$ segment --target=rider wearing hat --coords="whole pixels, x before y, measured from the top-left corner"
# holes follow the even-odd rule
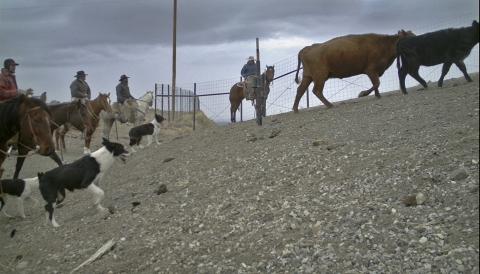
[[[256,73],[256,67],[255,60],[253,56],[250,56],[246,59],[248,60],[246,64],[242,67],[241,74],[244,79],[245,79],[249,76],[257,74]]]
[[[117,102],[121,104],[122,104],[128,99],[135,99],[130,93],[129,87],[128,84],[128,78],[131,78],[124,75],[122,75],[119,80],[120,82],[116,87]]]
[[[255,60],[253,56],[250,56],[246,59],[248,60],[246,64],[242,67],[241,74],[244,79],[244,93],[247,100],[252,100],[254,95],[252,91],[252,80],[251,78],[256,75],[257,68],[256,67]]]
[[[70,100],[73,102],[78,100],[82,100],[82,102],[85,102],[85,98],[90,99],[91,97],[91,92],[90,88],[85,80],[86,79],[86,75],[84,71],[78,71],[76,75],[74,77],[78,78],[72,82],[70,86],[71,94],[72,99]]]
[[[125,75],[122,75],[119,80],[120,82],[116,87],[117,102],[119,103],[120,107],[122,110],[123,115],[126,119],[127,123],[125,124],[129,125],[133,125],[129,121],[134,121],[135,117],[135,112],[132,110],[136,109],[136,101],[129,101],[128,105],[124,103],[130,99],[136,100],[130,93],[129,87],[128,84],[128,78],[130,78]]]

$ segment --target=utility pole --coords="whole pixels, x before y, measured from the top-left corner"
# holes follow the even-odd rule
[[[173,27],[173,46],[172,75],[172,121],[176,120],[175,119],[175,102],[176,82],[176,31],[177,11],[177,0],[174,0],[174,6]]]

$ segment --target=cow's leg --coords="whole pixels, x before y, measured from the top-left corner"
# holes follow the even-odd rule
[[[310,77],[306,77],[304,74],[301,84],[299,86],[298,85],[297,92],[294,103],[293,108],[294,113],[299,113],[298,108],[299,102],[303,96],[306,91],[308,87],[311,83],[312,82],[312,78]]]
[[[317,81],[316,79],[314,82],[313,93],[321,100],[323,104],[329,108],[334,107],[334,105],[329,102],[324,96],[323,94],[323,90],[325,83],[325,82],[327,79],[328,78],[323,78]]]
[[[438,87],[442,87],[444,78],[449,71],[450,68],[452,64],[452,62],[445,62],[442,68],[442,73],[440,78],[439,79],[438,83]]]
[[[405,80],[408,73],[408,68],[403,61],[403,65],[398,69],[398,73],[400,88],[401,90],[405,95],[408,94],[407,89],[406,91]],[[399,56],[398,58],[400,58]]]
[[[417,66],[409,70],[409,75],[411,76],[416,80],[426,89],[428,88],[426,81],[422,78],[421,78],[419,74],[418,75],[419,66]]]
[[[467,72],[466,67],[463,61],[464,60],[459,60],[461,61],[455,62],[455,64],[460,70],[461,71],[468,82],[473,82],[473,81],[470,77]]]
[[[379,98],[381,97],[378,91],[378,88],[380,84],[379,79],[378,73],[376,72],[370,72],[372,73],[367,73],[367,75],[371,81],[373,86],[369,89],[361,92],[359,93],[358,97],[362,97],[367,96],[374,90],[375,90],[375,95],[378,99]]]

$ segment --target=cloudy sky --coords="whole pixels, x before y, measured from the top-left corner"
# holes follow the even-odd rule
[[[20,89],[33,88],[36,96],[45,91],[49,100],[68,101],[70,97],[69,86],[78,70],[83,70],[88,74],[87,80],[92,90],[92,100],[100,93],[110,92],[112,100],[116,99],[115,91],[120,75],[125,74],[130,77],[130,88],[133,95],[138,98],[148,90],[153,90],[155,83],[172,83],[173,0],[4,0],[0,0],[0,59],[12,58],[21,65],[17,68],[17,80]],[[249,55],[255,55],[255,39],[259,37],[261,65],[275,63],[294,56],[305,46],[343,35],[367,33],[394,34],[400,29],[413,30],[467,14],[478,13],[478,0],[352,0],[348,1],[338,0],[262,0],[258,1],[206,0],[177,0],[177,84],[188,83],[199,83],[239,77],[241,68]]]

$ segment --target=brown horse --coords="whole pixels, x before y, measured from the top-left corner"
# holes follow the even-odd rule
[[[229,97],[231,105],[230,112],[231,110],[231,122],[236,122],[236,112],[241,103],[243,99],[245,99],[244,93],[244,89],[242,86],[238,86],[238,82],[231,87],[230,91],[230,95]],[[266,80],[263,85],[263,87],[259,90],[267,92],[266,93],[267,98],[270,91],[270,85],[274,78],[274,66],[266,66],[266,71],[262,74],[262,78]],[[252,100],[252,104],[255,102]]]
[[[76,102],[72,102],[62,103],[54,105],[49,105],[52,115],[53,121],[51,127],[52,132],[61,126],[69,122],[71,126],[82,132],[86,131],[86,137],[85,144],[90,144],[91,138],[94,131],[94,128],[88,117],[88,110],[85,104],[84,104],[79,100]]]
[[[49,105],[52,119],[50,124],[51,134],[53,134],[53,131],[62,125],[70,122],[74,127],[83,132],[86,128],[87,136],[89,132],[93,132],[92,126],[87,115],[87,107],[80,101],[75,102],[70,102],[53,105]],[[19,141],[18,150],[19,156],[27,155],[32,148],[32,144],[30,140],[21,133],[19,136]],[[17,160],[14,178],[18,178],[19,173],[22,168],[26,157],[18,157]],[[57,154],[54,151],[50,156],[59,166],[63,164]],[[53,144],[53,137],[52,142]]]
[[[93,128],[92,134],[91,134],[85,138],[85,143],[84,154],[88,154],[91,153],[90,148],[90,144],[92,136],[91,136],[99,124],[100,118],[99,114],[103,110],[107,112],[111,112],[112,110],[110,104],[110,99],[109,97],[110,93],[106,94],[99,93],[99,95],[96,99],[92,100],[86,100],[86,107],[88,111],[88,118]],[[63,150],[66,150],[66,147],[64,137],[69,131],[69,123],[63,125],[63,128],[60,133],[60,128],[55,130],[56,150],[59,151],[59,138],[61,139]]]
[[[23,95],[12,98],[0,104],[0,167],[6,157],[7,142],[16,134],[20,132],[23,137],[31,140],[31,147],[39,146],[38,153],[44,156],[48,156],[54,153],[54,145],[51,133],[51,111],[45,103],[46,99],[46,93],[43,93],[39,99],[35,98],[29,98]]]

